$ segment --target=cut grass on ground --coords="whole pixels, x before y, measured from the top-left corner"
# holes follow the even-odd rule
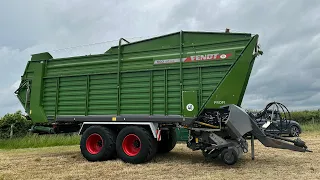
[[[320,160],[320,132],[304,133],[301,138],[306,141],[306,143],[313,153],[304,153],[264,147],[257,140],[255,141],[256,155],[255,161],[250,159],[250,151],[242,157],[238,163],[232,166],[228,166],[224,164],[218,159],[214,161],[206,161],[202,155],[201,151],[193,151],[187,148],[185,144],[178,144],[170,153],[163,155],[158,155],[149,163],[133,165],[124,163],[120,160],[116,160],[97,162],[89,162],[83,158],[80,152],[79,146],[66,146],[39,148],[8,150],[0,150],[0,179],[16,180],[21,179],[108,179],[116,180],[131,179],[182,179],[186,180],[191,179],[201,180],[216,179],[236,179],[240,180],[255,179],[273,179],[277,180],[290,179],[320,179],[320,163],[316,160]]]
[[[31,134],[33,135],[29,135],[22,138],[17,138],[2,140],[0,140],[0,149],[9,149],[28,148],[33,148],[46,147],[59,146],[74,145],[78,145],[80,141],[80,136],[78,135],[43,135]]]

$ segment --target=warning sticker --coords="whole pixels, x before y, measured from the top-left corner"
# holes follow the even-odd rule
[[[183,63],[188,62],[205,61],[210,60],[218,60],[227,59],[231,57],[232,55],[231,53],[225,54],[221,54],[218,53],[214,54],[210,54],[200,55],[185,57],[187,58],[182,58],[182,61]],[[163,60],[156,60],[155,59],[154,64],[164,64],[179,63],[180,61],[180,59],[167,59]]]

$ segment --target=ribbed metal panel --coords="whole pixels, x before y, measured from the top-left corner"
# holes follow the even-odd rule
[[[201,106],[207,99],[222,79],[248,42],[251,36],[246,35],[233,35],[217,34],[185,33],[183,39],[183,44],[180,44],[179,34],[174,34],[148,41],[134,44],[123,47],[120,58],[120,67],[118,67],[119,57],[117,53],[117,48],[111,48],[106,54],[71,58],[55,59],[47,61],[44,77],[43,96],[43,100],[42,104],[45,111],[46,115],[105,115],[126,114],[165,115],[180,115],[182,111],[181,102],[181,94],[182,90],[198,91],[198,105]],[[225,60],[207,61],[202,61],[186,63],[179,63],[160,65],[155,65],[153,60],[162,59],[175,59],[180,57],[180,45],[182,48],[182,58],[191,56],[208,54],[217,52],[228,53],[232,53],[232,57]],[[120,69],[119,78],[119,85],[118,82],[118,68]]]
[[[45,79],[44,81],[44,85],[42,101],[44,109],[45,112],[47,116],[53,116],[55,115],[56,103],[57,85],[57,79],[55,78],[51,78],[53,79]]]
[[[120,103],[120,114],[149,114],[150,110],[149,111],[150,105],[149,106],[150,98],[150,80],[149,73],[147,70],[146,72],[142,72],[124,73],[121,76],[121,81],[120,88],[121,86]]]
[[[58,92],[58,102],[57,115],[85,115],[86,92],[86,80],[85,76],[77,76],[73,77],[68,77],[60,78]]]
[[[116,80],[117,74],[113,73],[114,74],[102,75],[97,75],[89,76],[88,78],[89,84],[88,89],[89,87],[88,98],[88,115],[95,115],[112,114],[116,114],[117,112],[117,78]]]

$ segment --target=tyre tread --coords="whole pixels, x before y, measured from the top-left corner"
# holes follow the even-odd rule
[[[109,128],[101,126],[90,126],[90,127],[86,129],[84,133],[82,135],[80,142],[80,149],[83,156],[89,161],[101,161],[108,160],[115,156],[116,150],[115,148],[116,144],[116,133],[112,130]],[[89,136],[90,134],[94,134],[92,133],[97,133],[101,135],[103,139],[104,145],[102,152],[96,155],[93,155],[88,152],[86,148],[86,140]]]
[[[117,138],[116,144],[117,151],[119,158],[126,162],[134,164],[137,164],[147,162],[151,160],[155,155],[157,151],[157,142],[153,136],[146,128],[138,126],[127,126],[120,131]],[[145,138],[147,146],[146,151],[148,151],[143,154],[139,154],[135,157],[129,157],[123,152],[122,148],[123,134],[125,135],[128,131],[131,133],[138,133],[135,135],[141,134],[141,136]],[[140,139],[141,141],[141,137],[139,137]],[[146,150],[142,150],[140,151],[144,151]]]

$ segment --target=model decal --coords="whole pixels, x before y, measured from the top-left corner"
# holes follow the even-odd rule
[[[221,54],[218,53],[214,54],[209,54],[201,55],[191,56],[184,58],[182,58],[182,63],[189,62],[203,61],[210,60],[217,60],[226,59],[230,57],[231,57],[232,54],[231,53],[225,54]],[[180,61],[179,57],[178,59],[172,59],[156,60],[155,59],[154,64],[164,64],[179,63]]]

